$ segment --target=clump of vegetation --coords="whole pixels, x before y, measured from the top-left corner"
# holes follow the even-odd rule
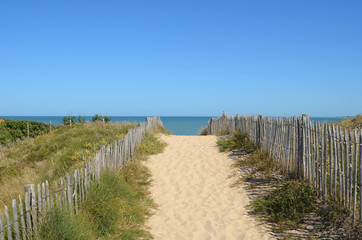
[[[316,193],[314,189],[305,182],[295,180],[293,181],[288,181],[275,189],[270,191],[265,197],[256,199],[251,204],[253,213],[262,214],[268,222],[276,223],[275,230],[281,232],[285,230],[295,228],[302,222],[304,217],[315,209],[314,203],[316,199]]]
[[[362,128],[362,114],[358,114],[358,115],[351,119],[348,119],[338,122],[338,126],[339,125],[346,128]]]
[[[207,129],[205,128],[203,128],[199,133],[199,135],[204,136],[208,135]]]
[[[171,135],[173,134],[168,130],[162,126],[159,126],[159,125],[155,127],[152,132],[156,134],[160,134]]]
[[[85,202],[80,205],[80,213],[74,216],[70,215],[69,211],[64,212],[56,210],[54,215],[54,213],[47,216],[48,221],[44,222],[41,227],[39,239],[47,239],[54,232],[57,234],[52,239],[124,239],[151,239],[150,233],[145,230],[143,226],[147,216],[150,215],[150,209],[152,205],[152,200],[148,197],[147,186],[150,182],[149,178],[150,174],[148,170],[141,162],[147,159],[149,155],[161,153],[167,144],[158,140],[154,133],[146,133],[144,140],[137,148],[133,157],[121,171],[107,170],[103,172],[99,181],[92,183],[88,190]],[[161,128],[157,128],[157,132],[164,132]],[[84,218],[88,218],[86,222],[83,221]]]
[[[348,209],[339,202],[334,199],[328,199],[328,201],[324,204],[319,207],[316,211],[317,215],[321,217],[324,225],[324,227],[330,227],[337,226],[337,227],[341,226],[350,215],[350,213]]]
[[[50,129],[48,124],[40,122],[34,121],[19,120],[5,119],[1,119],[0,124],[0,145],[4,145],[9,143],[19,141],[17,140],[22,140],[26,138],[28,133],[27,130],[27,124],[29,124],[29,137],[33,138],[46,133],[49,133]]]
[[[41,225],[38,232],[34,233],[35,239],[44,240],[62,239],[75,240],[91,240],[96,239],[96,233],[94,230],[94,225],[91,219],[83,212],[82,212],[75,216],[70,214],[69,210],[56,208],[49,212],[48,212]]]
[[[226,129],[222,129],[218,131],[216,135],[219,136],[223,136],[231,134],[230,133],[229,129],[225,128]]]
[[[257,149],[257,150],[251,153],[251,154],[244,158],[234,164],[234,166],[241,167],[251,167],[252,169],[248,175],[244,177],[244,179],[255,178],[256,174],[258,174],[259,179],[260,177],[270,179],[272,173],[274,173],[276,169],[276,165],[275,161],[271,158],[267,152],[260,150],[262,149]]]
[[[76,122],[76,118],[73,116],[65,116],[64,118],[63,116],[62,122],[63,120],[63,125],[70,125],[70,124],[74,125]]]
[[[80,123],[84,123],[85,121],[84,116],[83,118],[80,114],[78,117],[78,122]]]
[[[112,119],[108,116],[104,116],[96,114],[94,114],[96,115],[92,117],[92,122],[102,121],[106,122],[110,122],[111,120]]]
[[[106,237],[107,239],[111,238],[120,237],[125,233],[133,235],[135,240],[136,237],[142,237],[145,233],[141,228],[152,202],[147,196],[143,190],[139,187],[134,188],[133,185],[137,185],[141,182],[126,182],[131,180],[134,181],[136,179],[126,177],[123,172],[107,171],[101,175],[101,179],[91,185],[85,203],[84,201],[83,211],[87,212],[93,221],[98,237]]]
[[[217,143],[221,152],[236,150],[243,150],[248,153],[253,152],[256,148],[254,144],[249,138],[247,134],[242,132],[237,131],[233,133],[232,137],[228,139],[221,139],[217,141]]]

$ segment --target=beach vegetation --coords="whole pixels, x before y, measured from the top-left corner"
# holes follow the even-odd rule
[[[278,232],[282,232],[288,229],[292,229],[297,228],[299,224],[303,222],[303,218],[309,213],[315,210],[316,192],[309,184],[304,181],[294,180],[290,180],[278,186],[274,189],[269,191],[269,193],[265,196],[257,199],[251,202],[252,209],[252,213],[260,214],[269,222],[275,223],[274,230]]]
[[[346,119],[342,121],[337,122],[337,124],[345,128],[362,128],[362,114],[359,114],[354,117],[349,119]]]
[[[316,210],[317,216],[321,217],[323,225],[322,228],[339,227],[344,224],[348,217],[350,217],[350,211],[340,202],[332,198],[328,198],[326,202],[325,203],[320,205]]]
[[[97,114],[95,114],[92,118],[92,122],[102,121],[106,122],[110,122],[111,120],[112,119],[108,116],[104,116]]]
[[[276,172],[277,167],[276,166],[276,162],[272,159],[268,153],[258,148],[258,149],[238,161],[234,163],[234,166],[239,168],[244,167],[250,168],[249,174],[245,176],[244,175],[243,180],[253,179],[260,178],[258,179],[271,180],[272,178],[272,174]]]
[[[199,133],[199,135],[204,136],[208,135],[208,133],[206,127],[202,129]]]
[[[223,136],[230,135],[230,132],[228,128],[223,128],[225,129],[221,129],[215,134],[218,136]]]
[[[222,152],[233,151],[231,150],[246,151],[244,152],[249,153],[254,152],[256,148],[254,144],[249,138],[246,132],[235,131],[231,137],[232,138],[224,139],[220,139],[216,142],[219,146],[219,150]]]
[[[28,136],[28,127],[27,127],[29,124],[29,137],[34,138],[40,135],[44,134],[49,133],[50,129],[48,124],[42,122],[22,120],[2,119],[1,118],[0,125],[0,145],[3,145],[18,141],[23,140]]]
[[[73,116],[64,116],[62,120],[63,121],[63,125],[70,125],[70,124],[74,125],[76,122],[76,118]]]

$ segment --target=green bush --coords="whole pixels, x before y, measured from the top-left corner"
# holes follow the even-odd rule
[[[17,120],[7,119],[3,119],[0,123],[0,144],[2,145],[11,142],[16,142],[17,140],[21,140],[27,137],[27,123],[29,123],[29,137],[33,138],[38,136],[49,132],[49,124],[44,123],[35,121]]]
[[[96,114],[96,115],[92,117],[92,120],[93,122],[102,121],[104,120],[104,122],[110,122],[111,120],[112,119],[108,116],[104,116]]]
[[[237,131],[233,133],[232,137],[228,139],[218,140],[217,143],[221,152],[236,150],[243,150],[247,152],[248,153],[253,152],[256,148],[253,142],[248,138],[247,133],[245,133]]]
[[[70,121],[73,125],[74,124],[76,123],[76,118],[73,116],[66,116],[64,117],[63,118],[63,124],[66,125],[70,125]]]
[[[253,213],[261,214],[265,215],[268,221],[280,224],[279,226],[279,230],[289,229],[296,227],[300,223],[306,215],[314,210],[314,203],[316,199],[316,194],[315,190],[311,187],[304,181],[287,181],[282,185],[271,191],[263,198],[259,198],[253,201],[251,205],[253,209]]]

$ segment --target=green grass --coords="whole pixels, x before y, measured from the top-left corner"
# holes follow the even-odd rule
[[[150,210],[153,203],[149,197],[147,187],[150,182],[150,173],[143,163],[150,155],[157,154],[164,150],[166,143],[160,142],[154,133],[146,133],[144,140],[137,148],[135,155],[127,164],[125,168],[120,171],[107,170],[103,172],[99,181],[92,184],[87,192],[86,201],[80,207],[80,214],[72,217],[68,212],[56,211],[49,215],[48,219],[41,227],[38,239],[50,239],[46,237],[51,235],[54,230],[57,234],[54,236],[60,236],[51,239],[123,239],[129,240],[146,238],[151,239],[150,233],[144,229],[144,222],[150,214]],[[158,127],[157,132],[166,132]],[[83,219],[89,219],[85,223]],[[69,221],[69,224],[62,224]]]
[[[236,150],[243,150],[247,152],[248,153],[252,152],[256,149],[255,146],[252,141],[248,138],[247,133],[243,133],[238,131],[233,133],[232,137],[228,139],[221,139],[216,142],[219,146],[219,150],[222,152]]]
[[[293,181],[287,181],[283,184],[272,190],[263,198],[259,198],[251,202],[252,209],[252,213],[260,214],[264,216],[267,221],[276,224],[274,230],[278,232],[282,232],[288,229],[297,228],[300,223],[302,222],[304,217],[315,209],[316,194],[315,190],[303,181],[291,180]]]
[[[60,127],[51,133],[40,136],[34,139],[29,139],[3,147],[0,151],[0,192],[2,192],[0,199],[0,207],[12,198],[17,198],[18,194],[23,193],[23,188],[25,184],[32,183],[37,183],[46,180],[56,180],[93,158],[102,145],[106,145],[125,136],[128,129],[136,127],[138,124],[131,124],[123,125],[118,124],[86,123]]]
[[[34,233],[34,239],[45,240],[61,239],[76,240],[90,240],[97,239],[96,237],[97,235],[94,229],[94,224],[87,214],[83,212],[80,213],[76,216],[70,214],[68,210],[59,209],[55,209],[49,212],[48,212],[40,227],[38,232]]]

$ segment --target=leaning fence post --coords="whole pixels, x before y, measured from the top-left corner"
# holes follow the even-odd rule
[[[3,223],[3,219],[1,211],[0,212],[0,240],[4,240],[4,230]]]

